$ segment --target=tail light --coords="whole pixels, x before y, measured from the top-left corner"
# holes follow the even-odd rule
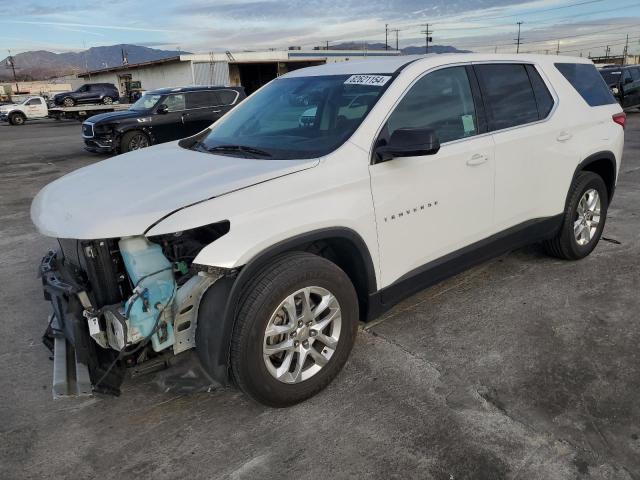
[[[626,120],[626,115],[623,111],[623,113],[614,114],[611,119],[616,123],[620,125],[623,129],[625,128]]]

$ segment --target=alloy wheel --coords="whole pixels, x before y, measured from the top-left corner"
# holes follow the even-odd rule
[[[600,222],[601,212],[601,201],[598,191],[592,188],[587,190],[583,195],[578,203],[576,211],[576,218],[574,221],[574,234],[577,244],[581,246],[587,245],[591,241],[595,235]]]
[[[294,384],[307,380],[318,373],[328,362],[335,352],[339,342],[342,322],[340,305],[336,297],[324,287],[310,286],[298,290],[282,301],[271,316],[265,330],[263,344],[263,358],[268,371],[275,378],[283,383]]]
[[[129,143],[129,150],[135,150],[148,147],[149,146],[149,142],[147,138],[144,134],[135,134],[131,139]]]

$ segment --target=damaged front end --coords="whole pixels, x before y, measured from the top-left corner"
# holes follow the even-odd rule
[[[222,269],[196,270],[191,264],[201,249],[229,231],[229,222],[225,221],[190,230],[153,237],[140,236],[95,240],[59,239],[60,250],[50,252],[43,258],[40,269],[45,298],[51,302],[53,309],[43,341],[54,352],[54,369],[53,390],[54,397],[89,394],[93,391],[118,395],[128,367],[143,371],[167,364],[171,357],[194,347],[199,303],[206,290],[227,272]]]

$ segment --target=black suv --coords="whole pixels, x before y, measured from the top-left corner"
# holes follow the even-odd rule
[[[112,152],[123,153],[152,145],[183,138],[191,136],[205,129],[246,97],[244,87],[203,86],[200,87],[166,88],[147,92],[127,110],[101,114],[90,117],[83,123],[82,132],[86,149],[93,152],[107,153]]]
[[[52,99],[53,105],[70,107],[82,103],[96,103],[111,104],[119,99],[119,91],[113,84],[107,83],[96,83],[92,84],[85,84],[73,91],[56,94]]]
[[[623,108],[637,107],[640,106],[640,66],[635,65],[633,66],[608,66],[600,69],[600,73],[618,101]]]

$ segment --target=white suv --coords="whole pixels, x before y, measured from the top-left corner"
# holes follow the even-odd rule
[[[546,56],[453,54],[352,61],[297,70],[273,80],[208,129],[192,138],[118,156],[74,172],[46,186],[32,202],[32,219],[42,233],[59,239],[60,251],[48,253],[41,265],[45,294],[55,307],[48,332],[56,351],[56,371],[67,372],[68,348],[76,349],[76,388],[117,392],[126,367],[195,348],[207,373],[223,384],[233,382],[254,399],[271,406],[287,406],[310,397],[327,385],[344,365],[354,342],[359,320],[368,321],[408,295],[490,257],[541,240],[553,256],[580,260],[593,250],[601,235],[622,159],[625,116],[592,63],[581,58]],[[55,373],[55,390],[60,394],[71,385]]]

